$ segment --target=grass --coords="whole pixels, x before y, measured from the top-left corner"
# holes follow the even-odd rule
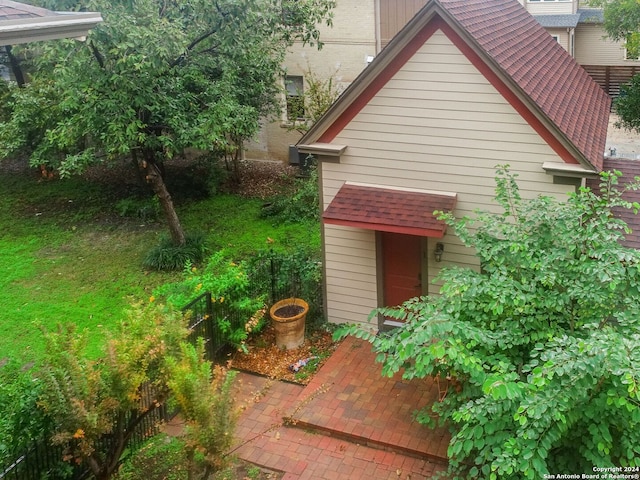
[[[10,357],[36,362],[43,352],[41,326],[50,329],[60,323],[71,322],[90,333],[89,354],[98,354],[106,332],[121,318],[122,312],[134,301],[146,301],[156,286],[178,279],[179,274],[161,273],[146,270],[140,265],[144,256],[166,231],[161,223],[122,218],[117,214],[115,204],[130,194],[119,186],[81,179],[42,181],[32,174],[0,174],[0,300],[0,358]],[[293,249],[301,245],[319,248],[319,229],[317,225],[291,223],[279,225],[271,219],[258,219],[263,201],[245,199],[232,195],[221,195],[206,199],[181,201],[177,208],[186,231],[203,231],[210,252],[225,247],[236,258],[241,259],[262,248]]]

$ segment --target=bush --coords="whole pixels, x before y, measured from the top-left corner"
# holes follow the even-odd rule
[[[117,202],[115,206],[117,212],[119,216],[124,217],[141,219],[145,221],[155,220],[155,219],[159,218],[161,212],[158,198],[155,195],[154,197],[142,198],[128,197]]]
[[[316,167],[311,167],[309,177],[297,178],[293,194],[275,198],[267,205],[262,209],[261,217],[272,217],[284,222],[319,221],[320,216],[319,197],[318,179]]]
[[[250,331],[255,331],[262,328],[265,309],[265,293],[250,288],[249,279],[246,272],[248,267],[243,263],[232,262],[224,249],[217,252],[209,258],[205,266],[200,270],[188,263],[184,269],[184,277],[182,281],[166,284],[156,289],[154,295],[164,297],[167,303],[177,308],[182,308],[203,292],[211,292],[213,302],[224,304],[231,316],[237,316],[243,319],[241,327],[235,329],[227,317],[218,319],[218,324],[222,329],[227,339],[232,345],[241,346]]]
[[[150,439],[123,464],[117,476],[117,480],[144,480],[160,478],[168,480],[185,480],[187,476],[187,460],[184,441],[160,433]]]
[[[294,253],[278,252],[271,250],[265,250],[254,255],[247,263],[247,269],[249,273],[249,281],[252,290],[257,291],[268,292],[271,304],[284,298],[293,297],[303,298],[309,305],[308,322],[324,323],[323,310],[322,279],[322,265],[318,254],[310,251],[301,250]]]
[[[24,452],[36,441],[44,438],[50,429],[50,421],[37,406],[37,401],[43,385],[33,378],[31,370],[20,365],[16,361],[12,360],[0,367],[0,428],[0,465],[15,460],[16,456]]]
[[[233,443],[235,430],[240,411],[235,405],[235,391],[233,387],[236,373],[219,366],[212,367],[211,363],[204,360],[204,340],[200,339],[196,347],[190,344],[183,344],[182,357],[178,360],[168,362],[172,376],[170,386],[174,395],[173,399],[179,407],[186,424],[184,434],[187,462],[192,473],[203,472],[202,478],[208,478],[213,473],[224,469],[230,460],[227,454]]]
[[[167,237],[163,237],[160,241],[160,243],[149,251],[143,262],[144,267],[155,270],[166,271],[174,271],[182,269],[188,264],[200,263],[204,257],[205,251],[205,237],[200,234],[187,235],[185,245],[179,246],[174,245],[171,239]]]

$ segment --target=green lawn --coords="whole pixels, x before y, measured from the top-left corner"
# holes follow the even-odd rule
[[[115,212],[114,203],[124,195],[123,190],[78,179],[47,181],[40,181],[32,175],[0,174],[0,322],[0,358],[9,357],[37,361],[43,352],[41,325],[51,328],[62,322],[73,322],[90,333],[90,351],[97,352],[108,329],[121,317],[121,313],[134,300],[147,300],[155,287],[178,278],[180,274],[149,272],[141,268],[141,259],[166,231],[162,223],[120,218]],[[177,208],[187,231],[204,231],[210,251],[226,248],[236,259],[242,259],[262,248],[296,249],[301,245],[319,247],[319,227],[308,224],[278,224],[272,219],[259,219],[262,201],[245,199],[232,195],[221,195],[209,199],[183,202]]]

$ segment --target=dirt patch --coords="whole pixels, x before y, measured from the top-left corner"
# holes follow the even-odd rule
[[[610,116],[605,155],[616,156],[616,157],[640,160],[640,135],[636,133],[616,127],[616,123],[619,117],[613,112]]]

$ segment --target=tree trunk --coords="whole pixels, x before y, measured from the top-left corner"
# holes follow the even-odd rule
[[[171,196],[167,189],[160,169],[155,159],[155,152],[149,150],[144,153],[144,160],[139,160],[138,165],[145,179],[159,199],[169,230],[173,244],[177,246],[182,246],[186,244],[185,233],[175,210]]]
[[[12,53],[12,46],[6,44],[5,51],[8,57],[12,72],[17,83],[20,88],[24,87],[26,83],[25,78],[18,60]]]

